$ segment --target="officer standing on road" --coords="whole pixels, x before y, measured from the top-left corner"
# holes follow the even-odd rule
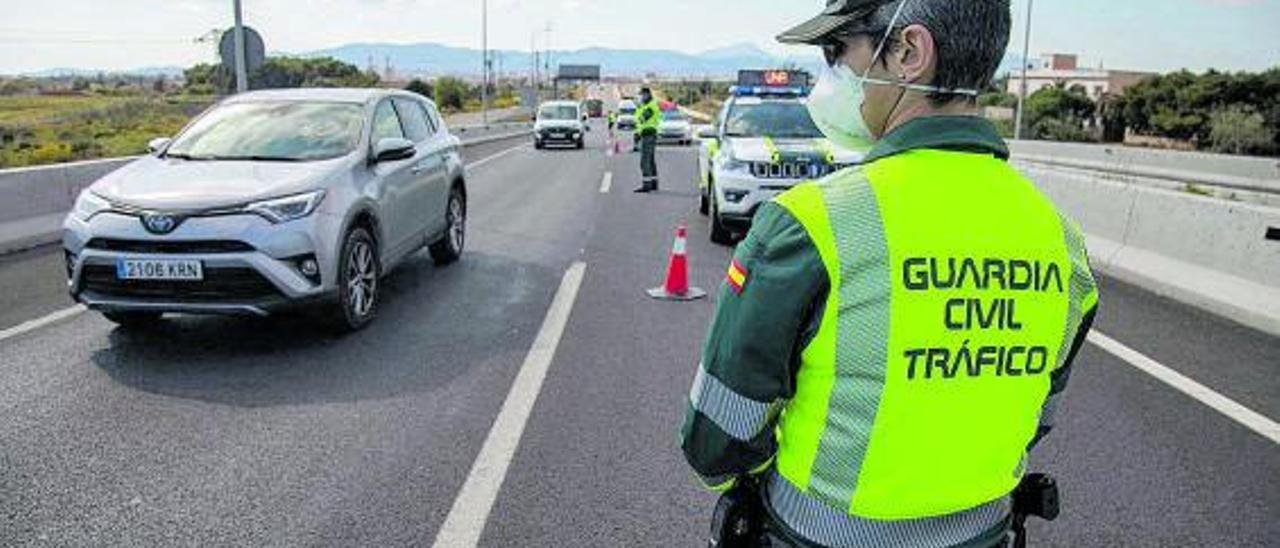
[[[645,87],[640,90],[639,98],[641,103],[636,112],[636,127],[635,134],[640,146],[642,185],[633,191],[641,194],[658,190],[658,173],[656,159],[657,134],[662,120],[662,113],[657,102],[649,88]]]
[[[614,137],[614,133],[617,121],[617,116],[616,112],[612,110],[607,113],[607,124],[609,137],[612,139]]]
[[[1080,229],[1007,162],[1009,151],[992,124],[976,115],[976,92],[989,84],[1003,56],[1010,31],[1010,0],[829,0],[823,13],[778,37],[781,42],[821,45],[828,65],[807,103],[814,121],[836,144],[868,151],[863,164],[794,188],[762,206],[730,265],[692,389],[681,439],[686,458],[707,486],[731,494],[723,500],[754,500],[765,516],[761,544],[778,546],[997,546],[1005,541],[1011,518],[1010,494],[1024,476],[1028,451],[1049,431],[1075,356],[1091,326],[1098,300]]]

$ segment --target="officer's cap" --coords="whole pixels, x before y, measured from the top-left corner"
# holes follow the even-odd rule
[[[778,41],[784,43],[821,45],[829,42],[829,36],[849,23],[866,16],[882,5],[893,0],[827,0],[827,6],[820,14],[797,26],[788,30],[777,36]]]

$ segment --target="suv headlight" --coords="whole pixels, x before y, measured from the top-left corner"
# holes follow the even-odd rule
[[[86,189],[80,193],[75,203],[72,213],[74,217],[82,221],[88,221],[96,214],[110,208],[111,204],[104,199],[92,193],[90,190]]]
[[[748,172],[750,168],[750,162],[742,161],[736,159],[731,156],[721,161],[720,169],[724,171],[729,172]]]
[[[323,190],[310,192],[296,195],[257,202],[245,207],[245,211],[257,214],[265,218],[274,224],[279,224],[307,217],[317,209],[326,194]]]

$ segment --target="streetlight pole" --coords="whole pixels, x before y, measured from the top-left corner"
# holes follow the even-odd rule
[[[1031,34],[1032,12],[1034,0],[1028,0],[1022,57],[1020,90],[1015,121],[1014,140],[1021,139],[1022,135],[1024,114],[1024,107],[1028,90],[1027,75],[1028,70],[1029,42]]]
[[[489,71],[489,54],[487,44],[487,0],[482,0],[482,41],[483,57],[482,98],[482,117],[484,126],[489,124],[488,113],[489,108],[488,97]]]
[[[246,64],[245,37],[242,16],[241,0],[233,0],[234,16],[234,45],[236,88],[238,93],[242,93],[246,92],[248,88]]]

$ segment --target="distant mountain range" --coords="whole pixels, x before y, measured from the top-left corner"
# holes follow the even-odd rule
[[[818,54],[796,57],[783,57],[772,54],[751,43],[742,43],[693,54],[670,50],[640,50],[601,48],[551,51],[552,65],[567,64],[600,65],[605,76],[642,76],[648,74],[684,77],[733,78],[741,68],[797,67],[817,72],[823,64]],[[439,75],[444,74],[478,76],[481,72],[482,54],[480,50],[429,43],[405,44],[373,43],[357,43],[300,54],[307,57],[330,56],[366,69],[371,65],[380,72],[390,63],[393,70],[402,75]],[[494,50],[494,69],[499,70],[499,59],[503,72],[528,73],[533,62],[530,52],[515,50]],[[1005,74],[1020,68],[1020,56],[1011,54],[1004,57],[998,73]],[[539,59],[545,67],[546,59]]]
[[[815,70],[821,62],[817,56],[789,59],[773,55],[752,44],[739,44],[695,54],[666,50],[635,50],[604,48],[592,48],[573,50],[553,50],[550,55],[552,66],[564,64],[600,65],[605,76],[640,76],[651,73],[669,76],[721,78],[732,76],[740,68],[768,68],[790,64]],[[358,43],[303,53],[303,57],[328,56],[365,68],[371,65],[381,72],[389,60],[394,71],[400,74],[427,75],[449,74],[478,76],[481,72],[482,54],[480,50],[429,43],[405,44],[370,43]],[[493,54],[495,71],[501,66],[503,72],[528,73],[534,59],[529,52],[516,50],[495,50]],[[544,66],[547,60],[539,58]]]
[[[552,67],[562,64],[600,65],[605,76],[641,76],[652,74],[677,77],[723,79],[732,78],[740,68],[798,67],[815,72],[821,68],[822,61],[817,54],[787,58],[772,54],[751,43],[742,43],[695,53],[688,53],[671,50],[595,48],[572,50],[556,50],[551,52]],[[381,73],[389,62],[394,73],[404,76],[424,76],[455,75],[477,77],[481,71],[481,50],[430,43],[399,44],[387,43],[353,43],[332,48],[296,53],[272,52],[272,55],[294,55],[304,57],[332,57],[362,68],[372,67]],[[23,74],[32,77],[93,77],[100,73],[153,77],[161,75],[169,77],[181,76],[183,68],[175,66],[159,66],[120,71],[107,71],[73,68],[57,68]],[[494,70],[500,69],[505,73],[528,73],[534,60],[530,52],[515,50],[494,50]],[[1020,56],[1007,55],[1001,66],[1000,74],[1016,70],[1020,65]],[[545,67],[546,60],[540,57],[540,63]]]

